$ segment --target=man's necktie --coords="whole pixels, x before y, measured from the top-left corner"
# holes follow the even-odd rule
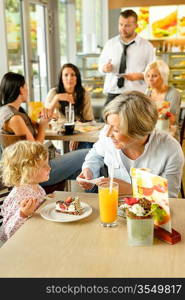
[[[133,41],[129,44],[123,44],[123,50],[122,54],[121,59],[119,70],[119,74],[124,73],[125,73],[126,67],[126,60],[127,48],[132,44],[136,42],[134,41]],[[122,76],[121,78],[119,78],[117,82],[117,86],[120,88],[123,87],[124,83],[124,79],[125,80]]]

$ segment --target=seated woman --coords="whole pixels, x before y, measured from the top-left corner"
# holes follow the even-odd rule
[[[170,121],[170,125],[176,125],[177,129],[175,137],[179,140],[179,118],[181,98],[180,94],[177,89],[176,89],[172,86],[168,86],[169,68],[168,66],[164,61],[160,60],[156,60],[148,65],[145,70],[144,78],[148,86],[148,91],[147,89],[146,93],[156,104],[159,111],[161,110],[164,104],[164,101],[169,102],[169,111],[171,112]]]
[[[52,116],[49,110],[44,109],[39,123],[33,123],[24,110],[21,106],[21,104],[27,102],[28,98],[28,89],[23,76],[12,72],[9,72],[4,75],[0,85],[0,130],[5,133],[20,135],[26,135],[26,140],[43,142],[45,137],[45,130]],[[50,179],[46,182],[42,183],[42,187],[56,184],[66,179],[71,179],[76,178],[76,175],[81,171],[81,167],[88,150],[84,149],[69,153],[65,154],[54,159],[50,160],[51,171],[50,174]]]
[[[85,122],[94,120],[94,116],[89,94],[84,88],[81,81],[81,76],[78,68],[74,64],[68,63],[63,65],[59,74],[58,83],[57,87],[50,90],[46,99],[45,106],[59,113],[61,119],[65,119],[65,108],[70,103],[74,104],[75,118],[76,121]],[[70,145],[71,150],[86,148],[91,148],[93,143],[85,142],[71,142]],[[53,144],[57,147],[62,146],[55,143]]]
[[[140,92],[136,91],[124,93],[118,96],[106,106],[103,112],[104,119],[106,123],[100,134],[99,139],[88,153],[82,166],[82,171],[77,179],[79,184],[87,190],[92,189],[92,184],[87,183],[80,181],[79,177],[87,179],[97,178],[100,174],[100,170],[105,164],[108,168],[109,177],[111,173],[111,165],[114,169],[114,181],[119,182],[119,194],[132,194],[131,180],[130,171],[131,167],[136,168],[149,168],[151,173],[164,177],[168,180],[169,193],[169,197],[178,197],[180,187],[184,161],[184,155],[180,145],[177,140],[165,132],[156,130],[155,127],[158,117],[156,106],[147,96]],[[99,180],[99,185],[104,181],[109,181],[109,178],[104,178]]]

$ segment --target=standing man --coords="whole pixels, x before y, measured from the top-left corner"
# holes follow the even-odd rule
[[[99,59],[99,69],[100,73],[105,74],[104,91],[107,95],[107,99],[105,105],[112,100],[117,96],[125,91],[139,90],[138,91],[144,92],[146,88],[143,73],[146,67],[151,61],[155,60],[155,55],[153,46],[150,42],[140,37],[135,31],[137,27],[137,14],[132,10],[125,10],[120,13],[118,27],[119,31],[119,35],[116,36],[107,41],[103,49]]]

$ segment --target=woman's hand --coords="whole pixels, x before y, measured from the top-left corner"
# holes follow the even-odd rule
[[[83,188],[87,190],[92,189],[94,185],[94,184],[89,183],[80,181],[78,178],[88,179],[92,179],[93,177],[92,171],[88,168],[85,168],[79,175],[76,180],[77,180],[78,184]]]
[[[27,200],[22,200],[20,203],[20,216],[24,218],[26,218],[31,215],[32,215],[36,208],[37,199],[25,199]]]
[[[41,118],[51,120],[53,116],[53,110],[49,108],[44,107],[41,112],[40,115]]]
[[[57,98],[57,102],[60,101],[66,101],[72,104],[74,104],[74,98],[72,94],[66,93],[62,93],[58,94],[54,97],[56,101]]]
[[[171,116],[170,114],[169,121],[170,119],[170,125],[174,125],[176,120],[176,116],[170,112]]]
[[[79,142],[74,141],[70,141],[69,144],[69,150],[72,151],[76,150],[78,148]]]

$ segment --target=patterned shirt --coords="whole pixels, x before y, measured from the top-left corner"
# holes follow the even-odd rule
[[[24,218],[20,216],[20,203],[22,200],[31,199],[37,199],[37,202],[36,209],[40,206],[43,201],[46,194],[43,188],[39,185],[31,185],[27,184],[27,185],[20,186],[18,187],[14,187],[4,201],[2,207],[3,223],[0,234],[0,240],[4,242],[8,240],[25,222],[28,218]]]

